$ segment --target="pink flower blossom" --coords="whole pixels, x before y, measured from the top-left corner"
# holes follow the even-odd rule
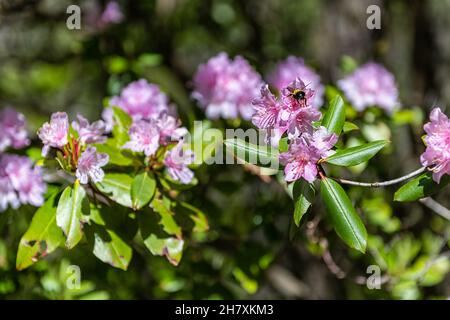
[[[381,65],[371,62],[360,67],[347,77],[337,82],[339,88],[344,91],[345,95],[355,108],[356,110],[361,111],[370,106],[377,106],[389,112],[390,112],[395,108],[400,106],[398,99],[398,90],[396,86],[394,76]]]
[[[313,122],[321,119],[321,112],[311,105],[315,92],[308,88],[301,79],[297,78],[282,90],[282,98],[276,99],[267,86],[261,87],[261,94],[260,98],[253,101],[255,108],[255,112],[252,119],[253,122],[258,128],[267,130],[270,136],[267,140],[272,146],[277,147],[280,138],[287,130],[289,138],[295,138],[306,132],[310,133],[313,129]]]
[[[268,85],[264,85],[261,89],[261,93],[260,98],[253,100],[255,112],[252,117],[252,121],[255,126],[261,129],[270,129],[274,128],[278,125],[279,121],[279,115],[283,106],[277,100],[274,95],[270,91]]]
[[[180,141],[174,148],[167,152],[164,161],[166,167],[169,175],[173,180],[178,181],[184,184],[189,184],[194,177],[194,173],[188,168],[188,165],[193,163],[194,159],[194,153],[190,150],[183,150],[183,141]]]
[[[112,108],[110,107],[108,107],[103,109],[101,116],[105,124],[105,132],[108,133],[112,131],[114,124],[114,113]]]
[[[280,155],[280,159],[281,163],[285,164],[285,180],[289,182],[297,180],[302,177],[307,181],[311,183],[315,180],[318,172],[317,169],[317,162],[322,158],[328,157],[335,152],[331,149],[337,141],[338,137],[334,134],[329,134],[325,127],[321,127],[312,133],[305,133],[290,142],[288,151]]]
[[[28,145],[30,141],[27,137],[26,124],[24,115],[15,111],[14,109],[10,108],[6,108],[0,111],[0,153],[10,147],[17,149],[24,147]]]
[[[427,134],[425,141],[427,145],[425,152],[421,156],[421,161],[423,166],[432,167],[433,175],[433,180],[439,183],[444,174],[450,174],[450,119],[438,108],[434,108],[430,114],[430,119],[431,121],[424,125],[424,129]]]
[[[166,145],[172,141],[177,141],[184,137],[188,132],[186,128],[180,126],[180,120],[165,113],[164,112],[156,122],[159,132],[160,141],[158,142],[162,145]]]
[[[244,120],[249,120],[253,113],[252,100],[258,96],[259,90],[263,83],[260,76],[249,64],[244,58],[237,56],[234,60],[230,59],[226,53],[221,53],[216,56],[208,60],[206,64],[200,65],[194,79],[195,90],[192,95],[205,110],[208,118],[215,119],[221,117],[227,119],[233,119],[241,116]]]
[[[168,97],[163,93],[162,93],[157,85],[148,83],[144,78],[131,83],[123,89],[120,96],[111,97],[110,106],[117,106],[125,111],[136,120],[143,119],[156,119],[163,112],[169,112]]]
[[[106,140],[106,136],[104,136],[106,129],[106,125],[104,121],[100,120],[96,121],[91,124],[89,124],[88,120],[81,115],[77,115],[77,121],[72,121],[72,128],[78,132],[79,138],[82,143],[87,144],[104,143]]]
[[[58,112],[52,114],[50,122],[47,122],[39,129],[37,134],[42,141],[44,146],[41,153],[45,156],[50,148],[50,147],[61,148],[68,143],[69,122],[67,114],[64,112]]]
[[[109,1],[106,5],[104,10],[102,14],[101,13],[100,22],[101,26],[105,26],[111,24],[116,24],[121,22],[122,21],[124,17],[119,5],[116,1]]]
[[[314,107],[317,108],[321,107],[323,103],[324,86],[322,85],[320,76],[307,66],[305,64],[303,59],[293,56],[289,56],[287,59],[277,64],[274,70],[269,74],[268,79],[269,84],[281,91],[297,78],[301,78],[306,85],[316,92],[311,102]]]
[[[90,178],[94,183],[102,181],[104,176],[104,171],[100,168],[107,164],[109,160],[109,156],[104,153],[98,153],[95,147],[89,146],[81,155],[78,161],[77,165],[76,176],[79,180],[81,184],[87,184]]]
[[[160,136],[158,128],[155,121],[149,120],[139,120],[134,122],[129,130],[130,141],[129,141],[121,148],[129,149],[135,152],[144,152],[145,155],[148,156],[154,155],[159,146]]]
[[[297,78],[290,84],[282,90],[282,97],[284,104],[283,110],[280,115],[281,121],[280,126],[286,126],[288,130],[288,134],[289,138],[300,136],[303,132],[310,132],[313,128],[313,122],[321,119],[321,112],[311,105],[315,94],[314,90],[310,89],[301,79]]]
[[[14,209],[18,208],[21,204],[29,204],[35,206],[41,206],[45,200],[43,196],[46,190],[46,185],[43,181],[42,177],[41,168],[33,165],[32,161],[28,157],[14,155],[2,154],[0,157],[0,211],[4,211],[9,205]]]

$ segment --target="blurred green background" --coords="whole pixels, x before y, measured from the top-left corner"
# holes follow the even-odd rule
[[[373,60],[381,62],[396,76],[402,104],[407,107],[419,106],[425,115],[435,105],[445,108],[450,101],[450,0],[333,1],[329,0],[195,0],[117,1],[125,15],[122,22],[99,29],[91,24],[90,12],[105,5],[106,1],[42,0],[0,0],[0,107],[12,106],[26,115],[32,135],[53,111],[64,110],[73,115],[80,113],[93,120],[100,116],[104,98],[118,93],[125,84],[142,77],[160,85],[177,107],[186,126],[192,125],[188,120],[204,118],[190,96],[192,77],[198,65],[220,51],[243,55],[264,76],[279,61],[290,55],[300,56],[321,75],[323,83],[331,84],[342,77],[351,56],[358,64]],[[305,238],[308,227],[304,225],[294,240],[288,239],[293,207],[282,186],[275,181],[265,182],[237,166],[208,166],[198,170],[200,185],[186,195],[187,200],[202,208],[210,221],[211,229],[204,239],[195,239],[188,248],[179,267],[173,267],[163,258],[152,256],[137,247],[128,272],[116,270],[85,254],[82,246],[69,253],[61,250],[22,273],[14,270],[16,247],[34,212],[34,208],[24,208],[11,215],[0,215],[0,297],[11,299],[26,298],[139,298],[300,298],[307,299],[330,298],[423,298],[450,296],[449,262],[441,263],[433,274],[413,278],[404,275],[417,267],[421,256],[431,256],[447,242],[448,224],[418,204],[392,206],[391,191],[350,189],[370,224],[369,233],[380,235],[373,241],[372,252],[366,258],[350,253],[324,225],[323,233],[327,235],[336,261],[349,274],[342,280],[326,267],[322,250]],[[394,127],[392,137],[396,150],[380,158],[365,179],[386,178],[418,166],[418,156],[423,150],[420,139],[421,121],[416,125]],[[378,263],[376,248],[387,251],[387,270],[394,279],[380,290],[370,290],[359,283],[369,264]],[[66,8],[77,3],[82,11],[82,30],[68,30]],[[65,286],[69,264],[81,266],[82,289],[72,290]],[[372,3],[381,7],[381,30],[368,30],[366,9]],[[450,205],[448,192],[440,195],[441,203]],[[324,210],[318,203],[310,218]]]

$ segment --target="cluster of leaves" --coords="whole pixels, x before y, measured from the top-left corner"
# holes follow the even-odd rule
[[[196,180],[189,185],[182,185],[173,180],[159,168],[146,164],[142,156],[123,150],[119,146],[129,140],[128,130],[132,122],[131,117],[119,108],[114,108],[114,126],[112,135],[105,144],[97,145],[98,150],[108,154],[110,159],[105,177],[101,182],[83,185],[77,180],[71,185],[55,185],[50,188],[44,205],[38,209],[20,242],[17,255],[16,267],[20,270],[27,268],[42,257],[51,253],[60,246],[71,250],[81,242],[86,243],[97,258],[114,267],[124,270],[128,268],[133,252],[133,243],[143,243],[153,255],[165,256],[174,266],[179,264],[185,244],[184,234],[205,232],[209,227],[205,215],[197,208],[179,199],[179,192],[195,185]],[[156,158],[162,160],[163,154],[157,154]]]

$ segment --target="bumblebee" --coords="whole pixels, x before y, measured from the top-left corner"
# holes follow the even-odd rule
[[[300,89],[294,89],[292,93],[291,94],[292,97],[298,101],[305,100],[306,100],[306,95],[305,91],[304,91]]]

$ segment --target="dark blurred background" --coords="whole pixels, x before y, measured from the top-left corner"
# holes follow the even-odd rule
[[[220,51],[243,55],[264,76],[279,61],[290,55],[300,56],[321,75],[324,84],[334,83],[342,77],[343,57],[351,57],[358,63],[375,60],[385,65],[396,77],[403,107],[420,106],[426,114],[435,104],[444,108],[450,101],[450,0],[348,0],[342,1],[320,0],[193,0],[117,1],[124,15],[123,22],[99,27],[95,22],[95,13],[102,10],[107,1],[41,0],[0,0],[0,107],[11,106],[24,113],[32,133],[56,110],[65,110],[73,115],[79,112],[94,120],[100,116],[105,97],[119,93],[124,84],[141,77],[160,85],[177,105],[183,119],[204,117],[190,97],[191,79],[198,65]],[[61,252],[29,270],[19,273],[14,270],[14,251],[31,213],[21,222],[8,222],[10,227],[0,247],[6,253],[0,261],[0,295],[9,298],[77,298],[63,288],[64,268],[69,262],[81,265],[87,293],[80,296],[87,298],[305,298],[353,298],[376,297],[415,298],[450,295],[449,279],[434,290],[422,292],[413,285],[376,293],[369,292],[350,279],[340,280],[326,267],[320,254],[316,256],[312,245],[301,241],[292,243],[286,240],[293,206],[283,190],[275,181],[268,185],[238,167],[231,168],[208,168],[209,173],[199,172],[201,182],[211,187],[200,187],[193,191],[192,197],[211,219],[211,240],[199,248],[188,249],[179,268],[172,267],[163,259],[135,253],[129,272],[114,270],[91,257],[89,263],[81,250],[71,255]],[[431,220],[432,215],[418,206],[394,210],[399,216],[414,213],[413,217],[402,221],[413,229],[422,222]],[[417,151],[408,139],[408,129],[399,132],[401,154],[413,167],[418,165]],[[66,8],[72,4],[80,5],[82,14],[81,30],[68,30]],[[367,7],[373,3],[381,7],[381,30],[367,30]],[[337,259],[346,267],[354,265],[355,274],[364,274],[368,263],[357,257],[354,263],[338,252]],[[389,170],[401,170],[406,163],[398,160]],[[205,198],[194,197],[202,193]],[[324,209],[317,205],[318,213]]]

